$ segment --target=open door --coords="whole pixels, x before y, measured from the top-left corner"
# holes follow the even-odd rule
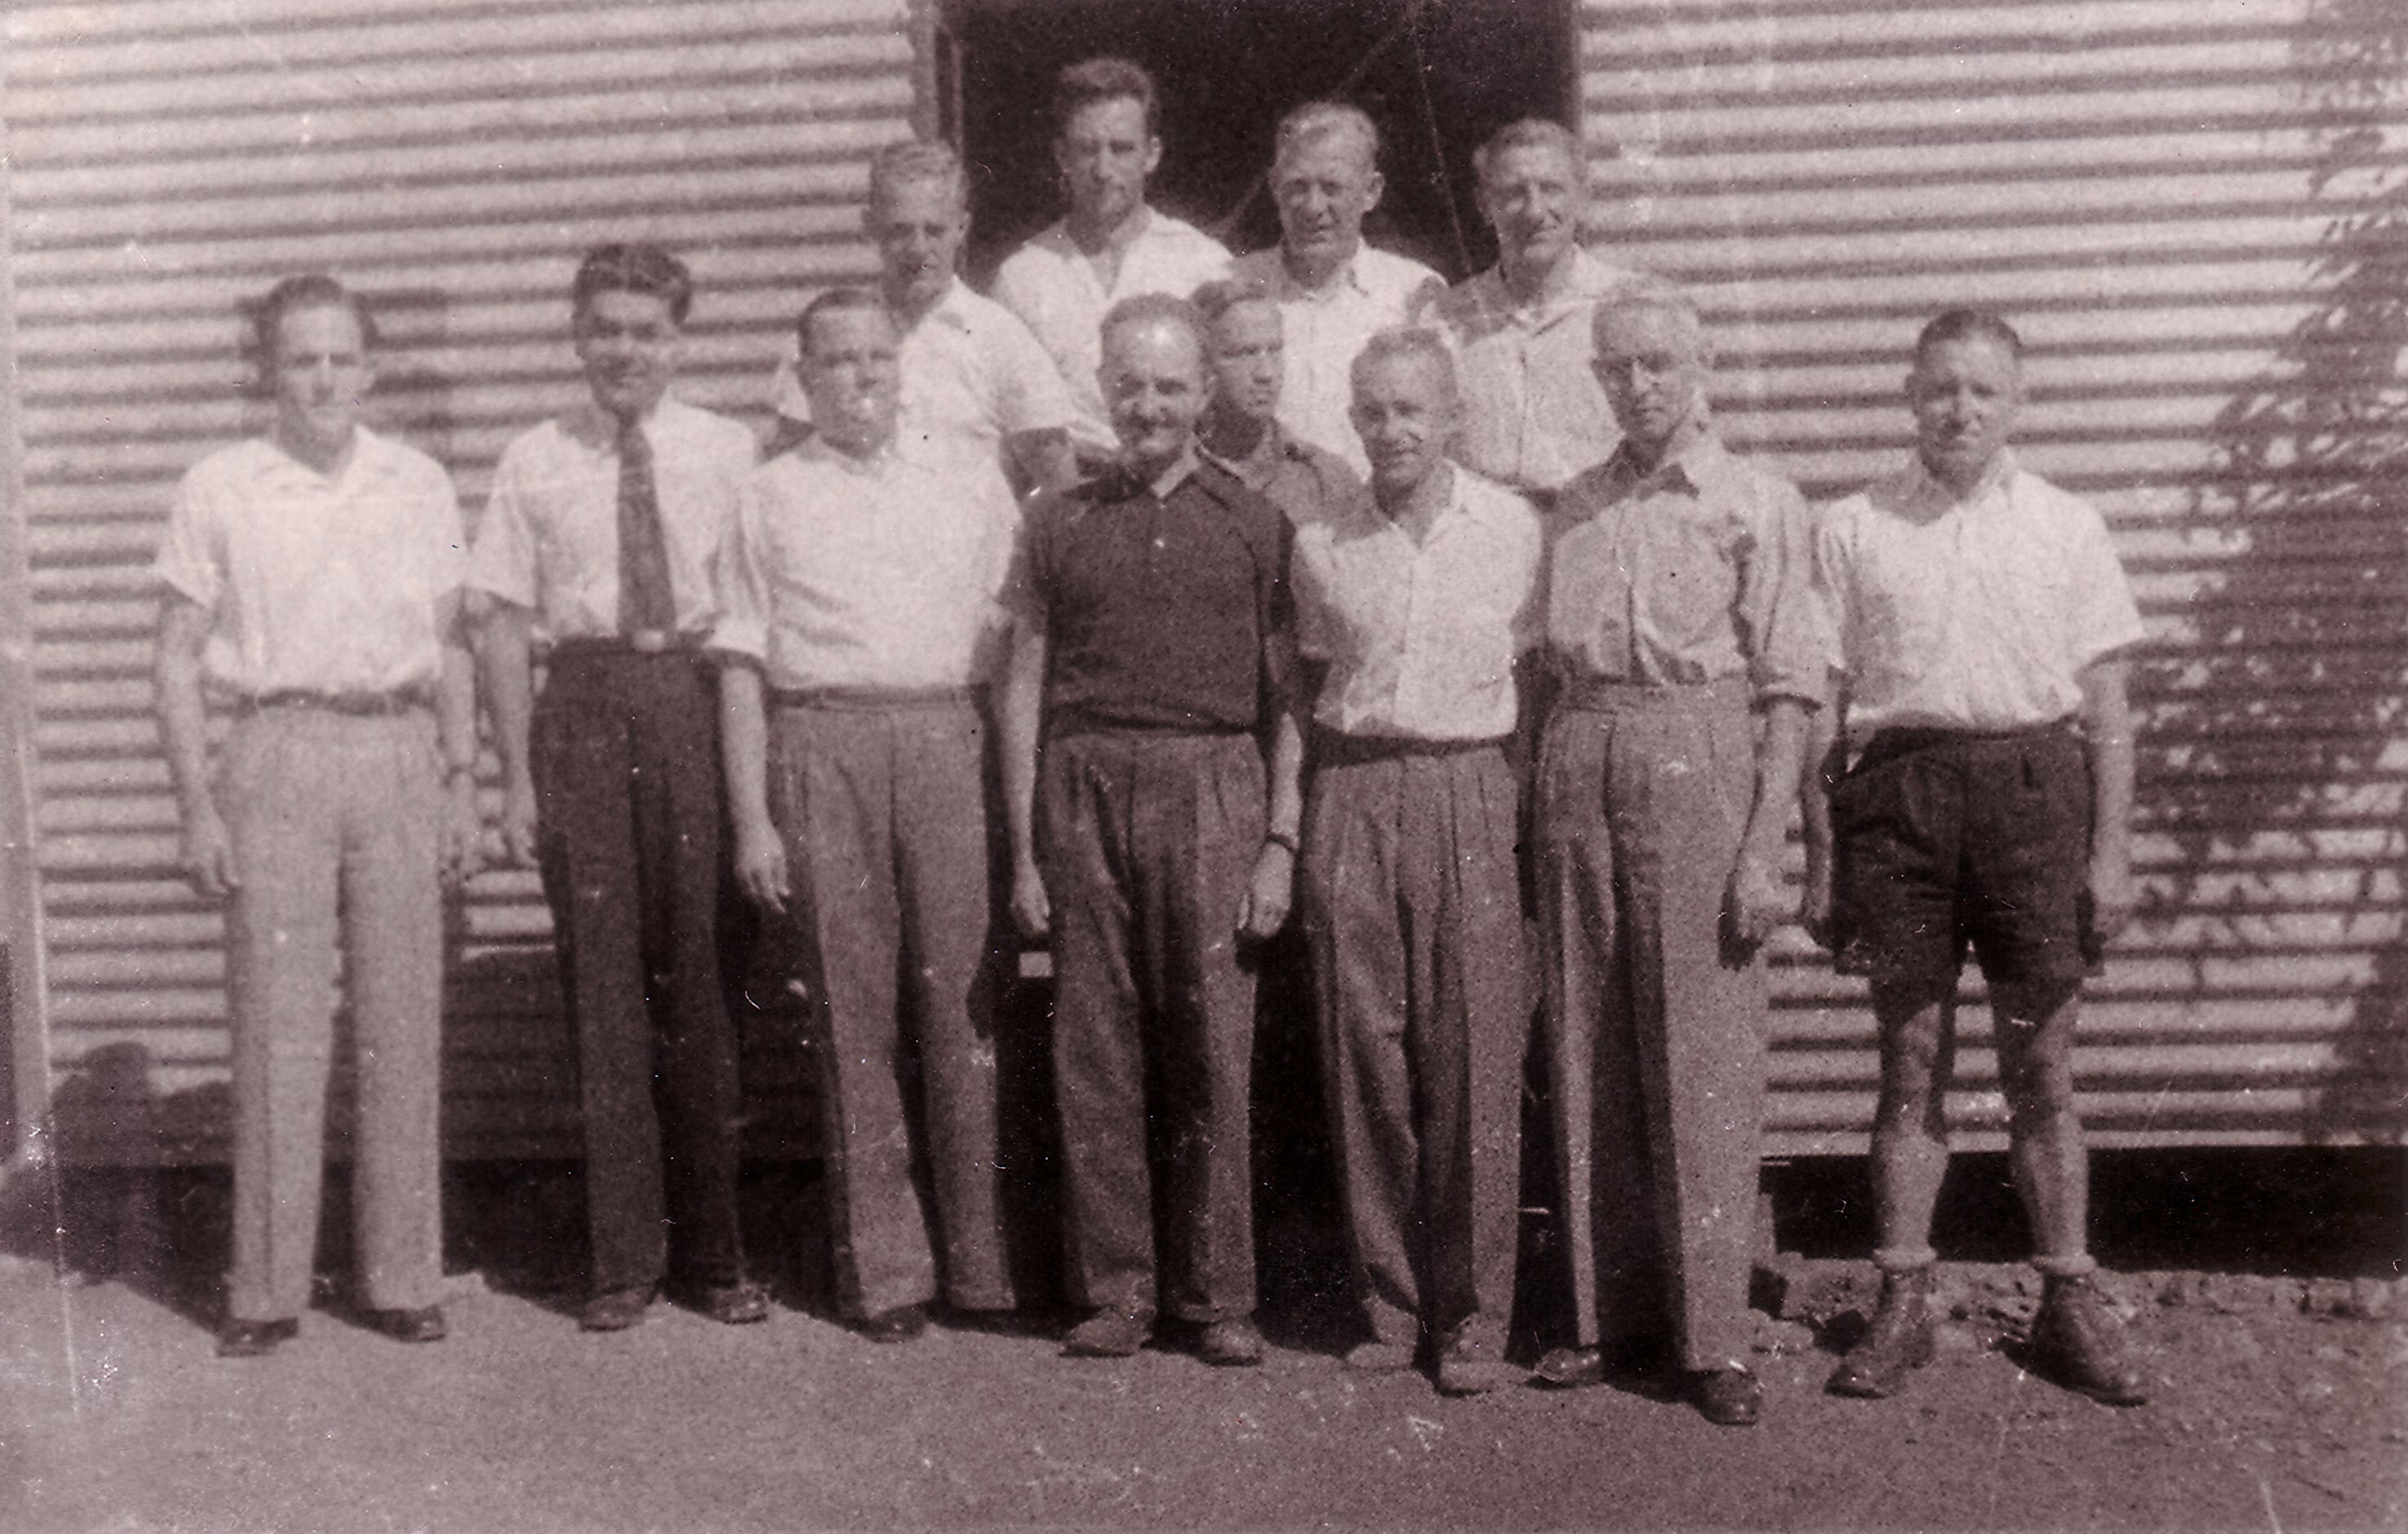
[[[1471,203],[1471,151],[1494,129],[1522,115],[1551,116],[1576,127],[1576,58],[1570,0],[947,0],[939,55],[944,133],[960,145],[969,170],[974,226],[965,265],[982,286],[1007,251],[1058,216],[1050,116],[1053,76],[1063,65],[1098,54],[1123,54],[1148,67],[1160,82],[1165,158],[1153,188],[1155,204],[1200,225],[1240,253],[1277,242],[1277,216],[1263,184],[1277,121],[1288,108],[1315,96],[1347,99],[1368,109],[1383,133],[1387,194],[1366,226],[1372,243],[1415,256],[1456,280],[1491,263],[1495,249]]]

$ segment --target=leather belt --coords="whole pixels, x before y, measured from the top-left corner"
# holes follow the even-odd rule
[[[434,707],[434,689],[423,683],[389,690],[326,691],[305,689],[273,689],[243,698],[240,710],[247,714],[274,710],[297,709],[326,712],[350,717],[390,717]]]
[[[1319,728],[1312,736],[1310,759],[1316,767],[1341,767],[1412,758],[1436,758],[1500,750],[1510,737],[1450,739],[1357,736]]]
[[[636,654],[652,655],[696,652],[703,648],[708,637],[704,632],[643,629],[619,635],[580,636],[553,640],[548,653],[552,658]]]
[[[778,687],[768,688],[769,698],[777,707],[840,710],[872,710],[904,708],[953,707],[975,702],[977,693],[969,686],[933,686],[921,688],[839,687],[797,689]]]
[[[1698,683],[1651,684],[1574,677],[1564,679],[1551,707],[1558,710],[1600,712],[1710,710],[1733,706],[1746,708],[1752,700],[1752,689],[1746,679],[1735,677]]]

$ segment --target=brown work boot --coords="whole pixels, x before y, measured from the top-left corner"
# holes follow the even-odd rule
[[[1885,1270],[1877,1310],[1867,1333],[1846,1355],[1828,1381],[1827,1389],[1831,1394],[1866,1398],[1885,1398],[1901,1389],[1908,1372],[1928,1362],[1934,1355],[1932,1325],[1928,1310],[1933,1270],[1928,1264],[1913,1268]]]
[[[2121,1326],[2107,1308],[2089,1275],[2047,1275],[2042,1304],[2030,1329],[2028,1355],[2032,1369],[2103,1404],[2121,1406],[2143,1405],[2148,1398],[2140,1374],[2125,1355]]]

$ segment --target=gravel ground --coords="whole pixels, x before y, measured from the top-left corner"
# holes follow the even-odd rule
[[[1216,1371],[1170,1351],[1116,1362],[1065,1361],[1049,1336],[938,1331],[901,1348],[871,1345],[826,1320],[806,1264],[766,1326],[733,1330],[665,1307],[625,1335],[587,1337],[568,1318],[554,1197],[486,1197],[483,1233],[453,1231],[462,1262],[448,1342],[407,1348],[358,1328],[331,1298],[273,1358],[227,1362],[211,1355],[207,1230],[217,1217],[206,1181],[169,1198],[70,1188],[84,1217],[52,1251],[0,1258],[0,1528],[10,1531],[264,1530],[748,1530],[1030,1527],[1126,1528],[2398,1529],[2408,1526],[2408,1295],[2382,1275],[2128,1269],[2108,1278],[2157,1391],[2146,1408],[2104,1409],[2023,1373],[2015,1356],[2038,1286],[2019,1265],[1943,1264],[1942,1354],[1900,1398],[1867,1403],[1825,1397],[1820,1384],[1871,1295],[1862,1265],[1791,1249],[1762,1284],[1757,1362],[1770,1397],[1762,1426],[1715,1429],[1677,1401],[1613,1388],[1442,1400],[1420,1376],[1354,1377],[1334,1356],[1343,1342],[1295,1275],[1271,1274],[1273,1354],[1262,1369]],[[791,1211],[797,1189],[771,1182],[753,1199]]]

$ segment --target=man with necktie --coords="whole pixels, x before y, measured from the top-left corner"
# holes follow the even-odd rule
[[[666,397],[694,288],[685,265],[656,246],[601,246],[583,259],[571,286],[573,334],[591,399],[523,435],[506,449],[471,555],[468,587],[483,600],[482,657],[505,770],[504,836],[513,860],[538,864],[552,911],[581,1094],[592,1269],[580,1325],[600,1332],[635,1325],[658,1290],[724,1323],[763,1320],[767,1297],[743,1276],[736,1218],[738,1089],[735,1036],[721,990],[716,916],[721,886],[721,791],[716,680],[702,645],[720,616],[714,558],[756,451],[744,425]],[[532,681],[538,652],[547,668],[539,695]]]

